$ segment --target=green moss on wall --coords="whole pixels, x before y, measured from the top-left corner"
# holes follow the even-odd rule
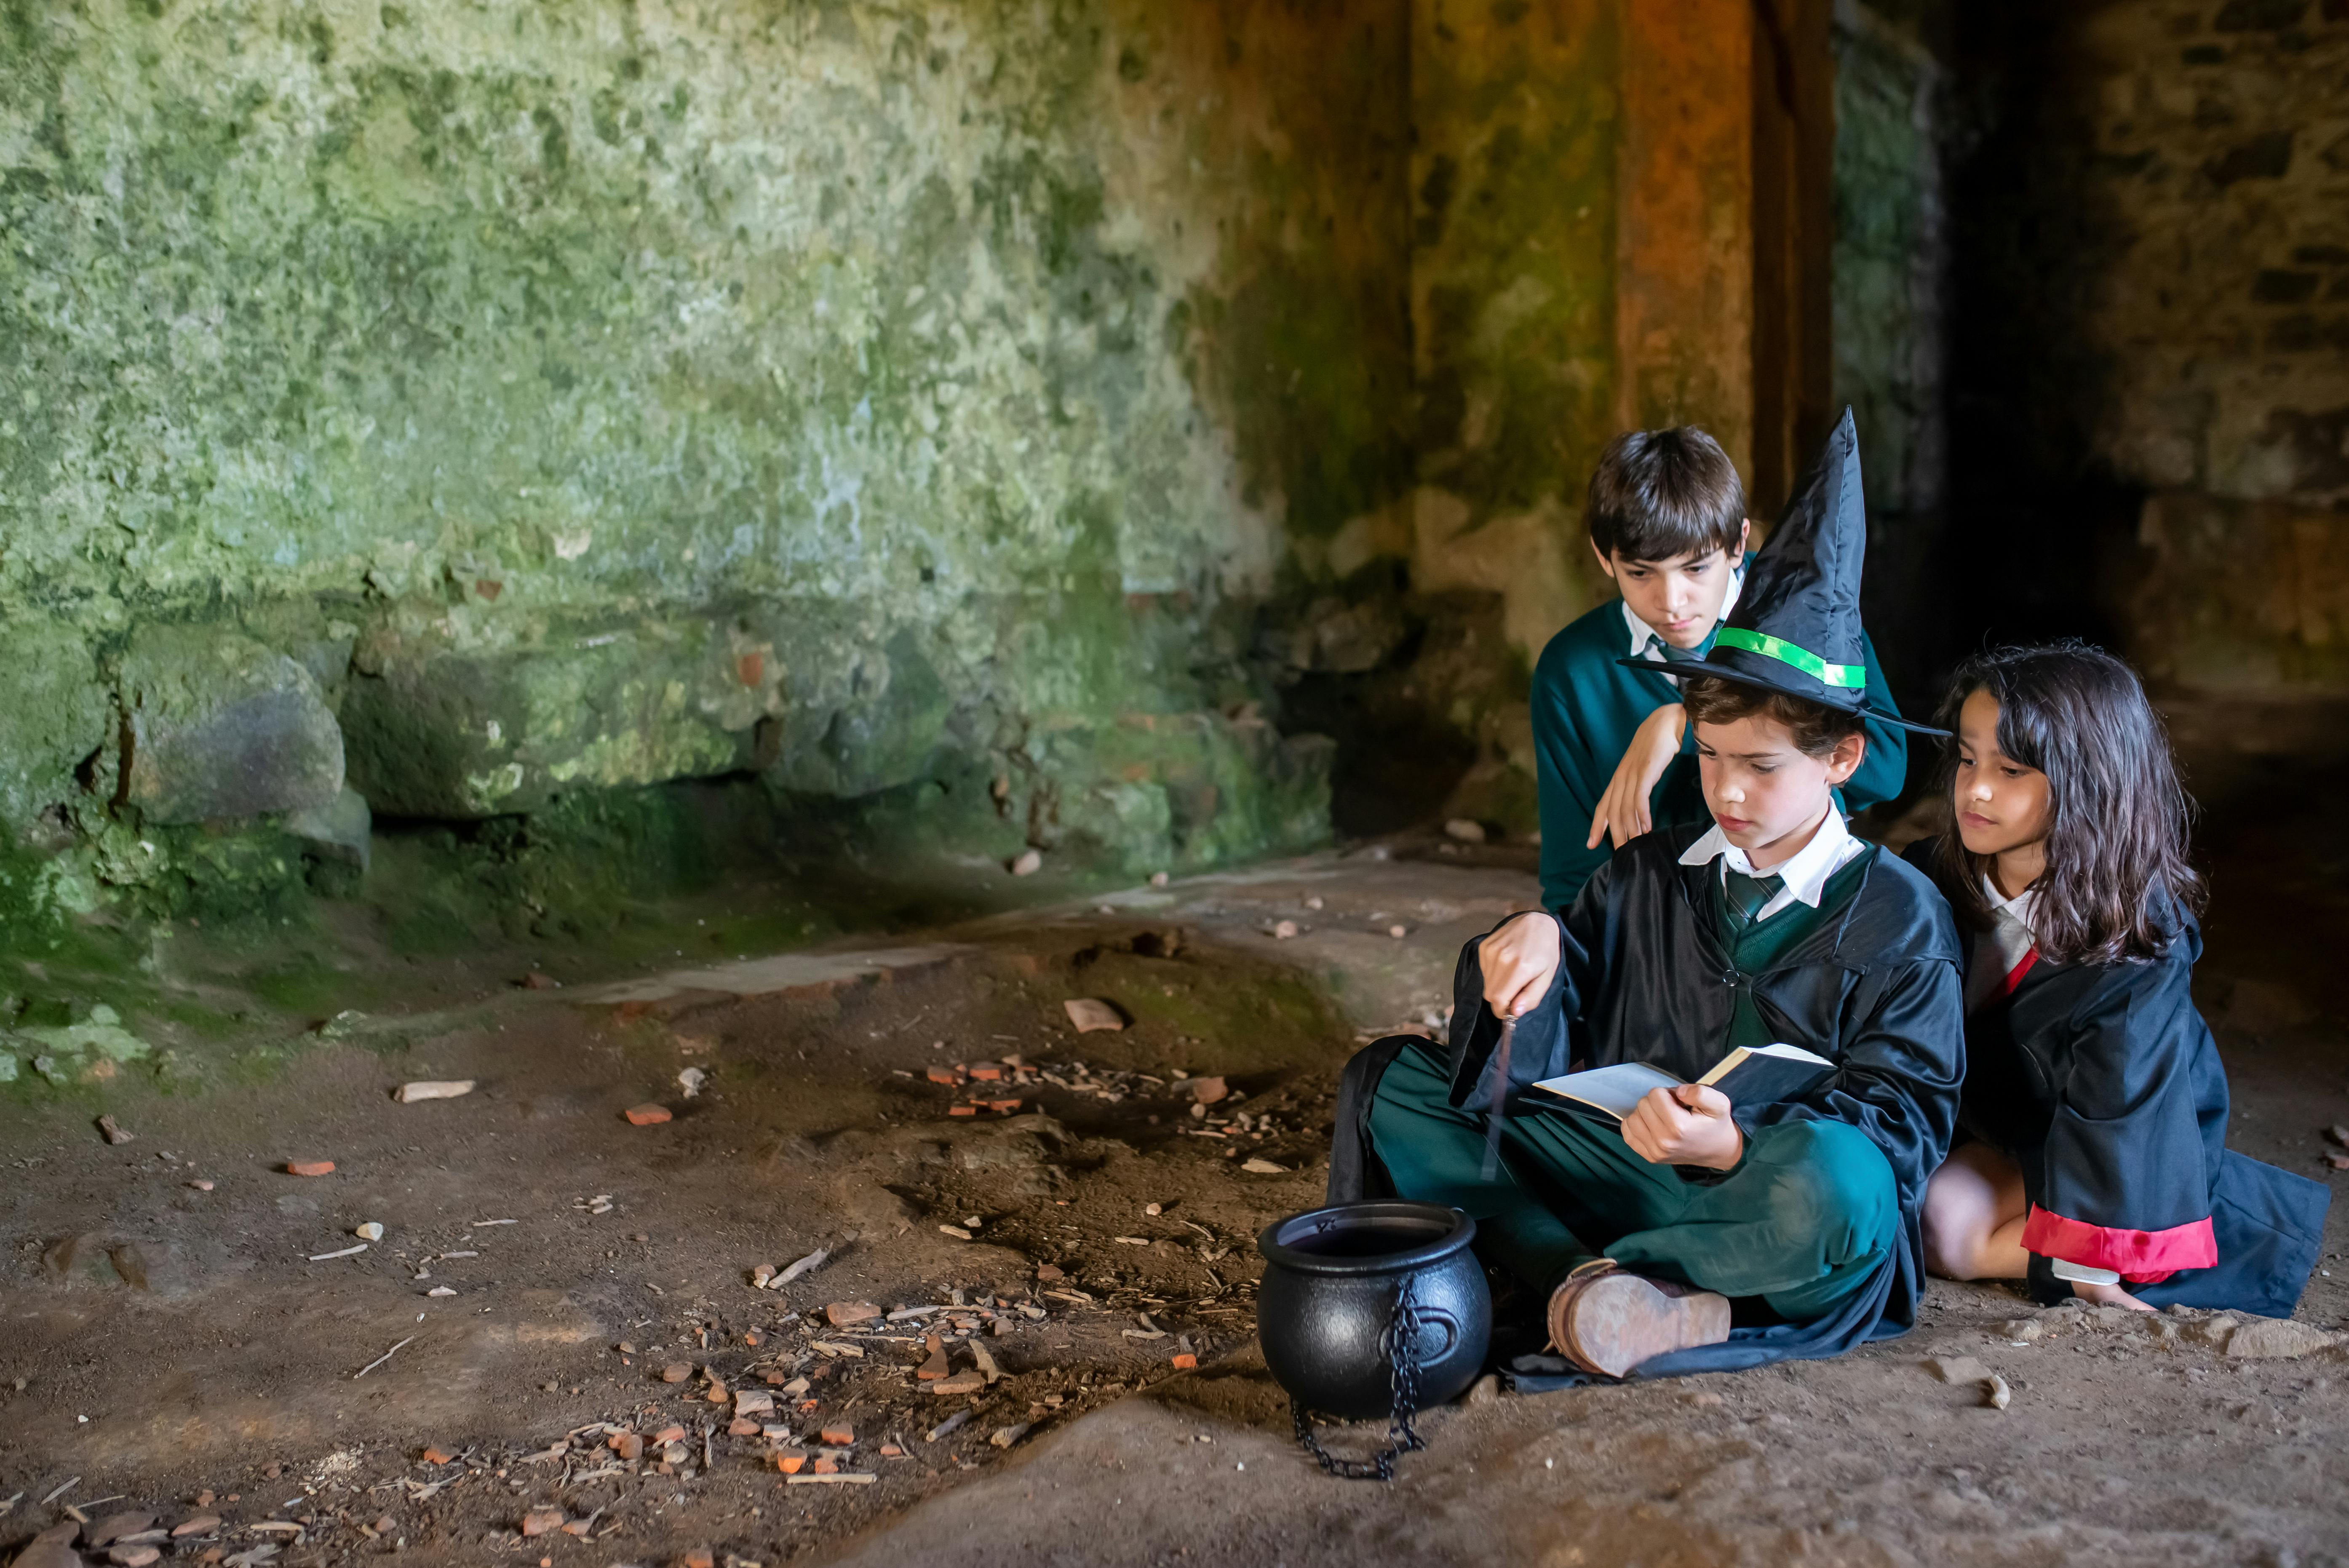
[[[1420,349],[1419,469],[1423,480],[1465,500],[1477,521],[1551,502],[1576,511],[1593,460],[1615,430],[1616,38],[1606,6],[1495,6],[1442,0],[1423,9],[1412,77],[1414,119],[1426,129],[1413,161],[1413,283]]]
[[[0,67],[0,603],[17,657],[0,661],[0,818],[83,825],[68,880],[78,906],[153,882],[108,837],[152,840],[135,810],[111,825],[75,770],[109,741],[126,646],[157,623],[251,637],[301,665],[345,731],[351,778],[380,814],[488,820],[668,779],[763,770],[777,788],[850,795],[899,786],[953,757],[998,756],[1041,725],[1092,730],[1127,710],[1208,713],[1254,692],[1232,627],[1274,580],[1285,528],[1325,531],[1401,493],[1408,335],[1399,230],[1363,192],[1400,187],[1405,5],[1383,0],[1289,15],[1204,0],[982,4],[924,13],[874,4],[386,5],[8,1]],[[1229,823],[1198,841],[1236,855],[1278,842]]]

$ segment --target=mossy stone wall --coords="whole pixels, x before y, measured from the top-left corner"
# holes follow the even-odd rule
[[[1292,529],[1313,533],[1400,493],[1409,341],[1399,194],[1407,39],[1401,0],[1289,7],[1142,0],[481,4],[9,0],[0,10],[0,813],[105,882],[86,815],[137,758],[121,754],[142,698],[125,660],[149,626],[264,648],[303,667],[343,728],[350,780],[380,813],[466,819],[538,809],[560,792],[761,769],[781,789],[857,794],[917,778],[941,752],[1014,758],[1033,735],[1164,713],[1219,732],[1257,691],[1241,657],[1249,607],[1272,587]],[[1209,859],[1305,841],[1288,802],[1257,814],[1246,787],[1223,790]],[[1101,785],[1064,758],[1063,797]]]

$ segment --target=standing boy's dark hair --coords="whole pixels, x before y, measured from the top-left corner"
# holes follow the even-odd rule
[[[1619,437],[1605,450],[1590,479],[1587,519],[1591,540],[1600,553],[1637,562],[1657,562],[1735,547],[1745,518],[1745,498],[1734,466],[1713,438],[1695,426],[1683,426],[1651,431],[1631,431]]]
[[[2045,872],[2037,882],[2031,924],[2041,956],[2056,963],[2106,963],[2153,958],[2165,951],[2177,926],[2166,905],[2199,912],[2205,899],[2204,883],[2186,858],[2191,803],[2179,780],[2164,726],[2134,672],[2120,659],[2081,641],[2000,649],[1978,655],[1959,668],[1941,707],[1939,722],[1954,732],[1965,699],[1979,690],[1999,702],[1998,747],[2006,757],[2045,774],[2050,788]],[[1982,883],[1991,861],[1967,851],[1953,827],[1939,843],[1940,879],[1961,922],[1982,930],[1992,923]],[[1954,739],[1945,747],[1940,788],[1951,790],[1959,747]]]

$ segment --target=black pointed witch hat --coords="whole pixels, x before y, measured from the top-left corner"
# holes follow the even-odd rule
[[[1667,672],[1676,679],[1707,676],[1784,694],[1928,735],[1948,733],[1878,708],[1868,702],[1868,667],[1859,602],[1866,540],[1866,524],[1856,424],[1847,407],[1764,546],[1749,567],[1736,604],[1702,659],[1671,662]],[[1618,663],[1658,673],[1652,660],[1625,658]]]

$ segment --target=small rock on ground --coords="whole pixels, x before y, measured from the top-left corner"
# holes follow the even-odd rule
[[[2240,1323],[2227,1339],[2224,1354],[2230,1357],[2264,1358],[2292,1358],[2328,1348],[2336,1343],[2339,1336],[2309,1325],[2288,1319],[2254,1318]]]

